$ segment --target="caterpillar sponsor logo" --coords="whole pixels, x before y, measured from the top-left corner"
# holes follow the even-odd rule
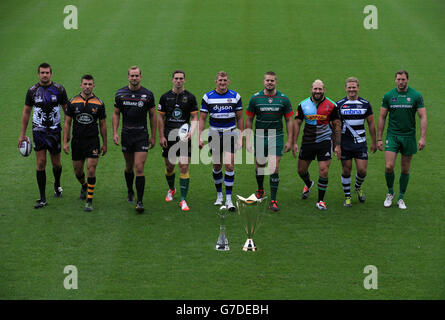
[[[263,112],[277,112],[281,109],[278,107],[262,107],[259,109]]]
[[[327,115],[322,115],[317,114],[313,115],[308,115],[305,117],[309,120],[319,120],[321,121],[326,120],[328,119]]]

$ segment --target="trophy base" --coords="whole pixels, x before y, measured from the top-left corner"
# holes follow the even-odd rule
[[[257,249],[255,243],[254,244],[253,239],[247,239],[243,247],[243,251],[257,251]]]
[[[230,249],[228,245],[218,245],[217,243],[216,248],[216,250],[219,251],[229,251]]]
[[[216,250],[221,251],[228,251],[230,250],[228,240],[225,235],[225,233],[221,233],[216,244]]]

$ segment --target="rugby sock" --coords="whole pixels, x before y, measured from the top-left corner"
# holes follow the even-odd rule
[[[85,174],[86,173],[82,172],[82,175],[78,176],[76,174],[76,177],[79,182],[82,186],[82,190],[86,190],[87,188],[87,184],[85,178]]]
[[[407,174],[403,174],[403,172],[400,176],[399,182],[400,188],[399,197],[398,195],[398,200],[403,199],[405,192],[406,192],[409,180],[409,173]]]
[[[213,168],[213,178],[216,189],[216,190],[218,193],[222,193],[222,180],[223,182],[222,170],[216,172]]]
[[[343,189],[346,198],[351,196],[350,190],[351,180],[351,176],[347,177],[346,177],[342,175],[341,177],[341,181]]]
[[[234,182],[235,172],[233,171],[225,171],[224,184],[225,186],[226,200],[231,198],[232,190]]]
[[[92,203],[93,199],[95,186],[96,182],[96,177],[89,177],[87,178],[88,188],[88,196],[87,201],[91,203]]]
[[[125,170],[125,178],[127,186],[127,188],[128,192],[133,193],[134,193],[133,188],[134,175],[134,171],[126,172]]]
[[[362,176],[360,176],[357,172],[355,177],[356,179],[355,185],[355,189],[360,189],[363,182],[364,182],[366,175]]]
[[[42,200],[46,200],[45,187],[46,189],[46,171],[44,170],[41,171],[37,170],[36,173],[37,182],[40,194],[40,199]]]
[[[60,179],[62,171],[62,167],[61,166],[59,167],[53,167],[53,176],[54,174],[55,181],[54,185],[55,189],[59,187],[60,187]]]
[[[264,174],[259,174],[259,170],[257,167],[255,170],[256,178],[259,191],[264,189]],[[259,169],[262,171],[265,169],[263,168]]]
[[[312,181],[311,183],[310,174],[307,170],[307,172],[303,174],[299,174],[299,175],[304,182],[307,187],[310,188]]]
[[[277,173],[273,173],[275,174],[270,175],[270,184],[271,196],[271,200],[276,200],[277,190],[278,192],[279,180],[279,174]]]
[[[319,177],[318,184],[318,201],[323,201],[324,197],[328,184],[328,178]]]
[[[135,182],[137,194],[137,202],[142,202],[144,193],[145,185],[145,176],[136,176],[136,180]]]
[[[189,172],[185,173],[181,173],[180,176],[180,188],[181,194],[180,201],[185,200],[188,192],[188,188],[190,179]]]
[[[169,189],[174,190],[175,188],[175,171],[170,172],[170,174],[166,169],[165,174],[165,175],[169,188]]]
[[[392,195],[394,194],[394,188],[393,190],[394,181],[395,177],[394,172],[388,173],[385,172],[385,177],[388,189],[388,193]]]

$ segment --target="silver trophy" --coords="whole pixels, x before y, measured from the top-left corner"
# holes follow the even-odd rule
[[[257,251],[257,248],[253,240],[254,235],[258,229],[260,224],[259,222],[260,214],[264,209],[264,204],[266,203],[265,198],[260,199],[256,198],[255,194],[253,194],[247,198],[237,195],[237,206],[239,215],[243,216],[245,220],[245,230],[247,237],[247,239],[243,247],[243,251]]]
[[[218,239],[216,245],[216,250],[221,251],[226,251],[230,250],[228,240],[226,236],[225,230],[225,219],[228,213],[227,207],[225,206],[221,206],[218,211],[218,214],[220,218],[220,231]]]

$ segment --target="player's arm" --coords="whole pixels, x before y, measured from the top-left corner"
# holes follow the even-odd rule
[[[378,124],[377,141],[377,146],[378,150],[383,151],[383,145],[382,138],[386,120],[388,109],[383,107],[381,107],[380,111]]]
[[[296,158],[298,151],[298,143],[297,145],[300,130],[303,120],[299,118],[296,116],[293,122],[292,131],[293,131],[292,140],[292,146],[293,154],[294,158]]]
[[[113,136],[113,140],[116,145],[119,145],[119,138],[118,131],[120,116],[120,109],[116,107],[114,107],[114,109],[112,117]]]
[[[287,141],[284,147],[284,151],[285,153],[289,152],[292,148],[293,140],[293,125],[292,116],[287,116],[289,117],[285,117],[285,121],[287,133]]]
[[[26,140],[26,131],[29,121],[32,108],[32,107],[25,104],[24,107],[22,115],[21,124],[21,130],[19,139],[18,144],[18,146],[19,148],[22,143],[22,142]]]
[[[202,139],[202,133],[205,127],[207,116],[207,112],[201,111],[199,117],[199,126],[198,131],[199,147],[200,149],[203,147],[204,143]]]
[[[158,110],[158,115],[157,120],[158,130],[160,138],[160,142],[159,142],[161,147],[166,148],[168,143],[168,142],[164,134],[165,122],[165,113],[161,111]]]
[[[187,139],[191,139],[191,138],[194,134],[199,124],[199,115],[198,111],[195,111],[191,113],[191,127],[190,131],[187,136]]]
[[[240,132],[240,134],[238,140],[238,149],[240,149],[243,147],[244,135],[243,137],[244,125],[244,120],[243,111],[241,110],[237,110],[235,114],[236,117],[237,127]]]
[[[375,153],[377,149],[376,132],[374,117],[374,114],[370,114],[366,119],[367,119],[368,127],[372,141],[371,148],[371,153]]]
[[[107,152],[107,133],[106,118],[104,118],[99,120],[100,134],[101,132],[102,140],[101,153],[103,157]]]
[[[63,132],[63,149],[66,154],[69,154],[70,150],[68,142],[69,142],[70,133],[72,120],[72,117],[65,115],[64,127]]]
[[[157,108],[153,107],[149,109],[149,118],[150,122],[151,136],[149,140],[149,149],[152,149],[155,145],[156,139],[157,121],[156,113],[155,109]]]
[[[244,133],[246,140],[246,149],[248,152],[252,152],[251,136],[252,132],[253,125],[253,121],[255,114],[247,110],[246,113],[246,120]]]
[[[427,122],[427,117],[426,108],[419,108],[417,111],[418,114],[420,119],[420,138],[418,142],[418,148],[419,150],[423,150],[425,148],[426,144],[426,140]]]
[[[334,151],[338,159],[340,159],[341,155],[341,123],[340,119],[334,119],[332,122],[333,127],[334,131],[335,143],[335,147]]]

